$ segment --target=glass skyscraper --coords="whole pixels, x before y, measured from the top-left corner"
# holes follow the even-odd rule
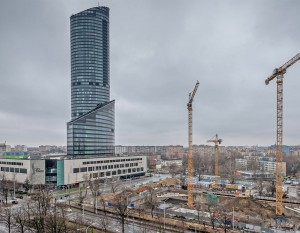
[[[67,123],[68,136],[67,137],[68,155],[84,157],[91,156],[114,156],[114,101],[110,101],[109,57],[109,8],[105,7],[94,7],[70,16],[71,38],[71,114],[72,120]]]

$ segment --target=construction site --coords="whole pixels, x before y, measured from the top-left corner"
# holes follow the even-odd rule
[[[124,186],[122,190],[115,192],[108,191],[97,197],[94,202],[94,208],[121,214],[129,218],[149,221],[153,224],[158,224],[163,230],[158,232],[203,232],[226,231],[265,232],[300,232],[300,225],[298,221],[300,214],[300,204],[299,179],[291,177],[287,177],[283,171],[283,154],[282,150],[283,136],[283,80],[287,69],[300,60],[300,54],[297,55],[281,66],[273,71],[272,75],[264,81],[267,86],[272,80],[276,80],[277,87],[276,98],[277,103],[276,114],[276,144],[275,157],[276,169],[274,177],[264,177],[255,172],[252,177],[245,179],[235,179],[233,183],[228,177],[222,177],[219,171],[225,169],[219,167],[219,146],[223,140],[216,134],[206,142],[213,145],[213,174],[207,174],[197,177],[194,170],[193,145],[193,101],[200,84],[198,80],[193,90],[189,95],[187,104],[188,116],[188,140],[187,169],[182,169],[176,174],[162,176],[156,172],[149,175],[159,180],[152,179],[132,185]],[[103,203],[102,206],[96,203]]]

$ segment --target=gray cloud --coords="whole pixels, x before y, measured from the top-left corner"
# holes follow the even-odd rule
[[[225,145],[269,145],[275,142],[276,85],[274,81],[268,86],[264,86],[264,80],[272,71],[300,51],[299,47],[300,35],[298,28],[300,3],[295,0],[288,3],[281,1],[240,1],[236,0],[220,1],[145,1],[133,0],[129,1],[104,1],[100,4],[110,6],[111,98],[116,100],[116,144],[143,145],[187,144],[187,114],[186,105],[188,94],[193,88],[197,79],[201,82],[194,103],[194,143],[203,144],[217,132],[223,140]],[[30,0],[26,1],[0,1],[0,68],[1,74],[0,97],[2,101],[0,111],[0,141],[6,141],[11,144],[26,144],[30,145],[49,144],[66,145],[66,129],[65,124],[70,118],[70,69],[69,16],[82,10],[98,5],[98,1],[39,1]],[[298,94],[300,64],[296,64],[286,74],[284,90],[284,144],[299,144],[299,121]]]

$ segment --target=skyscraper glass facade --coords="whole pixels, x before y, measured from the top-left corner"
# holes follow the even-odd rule
[[[72,155],[75,157],[92,157],[114,155],[114,100],[105,104],[101,105],[85,114],[67,123],[68,131],[68,141],[67,150],[68,155]]]
[[[97,105],[110,101],[110,95],[109,64],[109,8],[105,7],[95,7],[71,16],[71,80],[71,99],[72,119],[82,115],[96,107]]]
[[[81,157],[111,156],[114,155],[114,101],[110,101],[109,57],[109,8],[105,7],[94,7],[70,16],[71,40],[71,112],[72,120],[66,124],[68,133],[67,137],[68,155],[72,156]]]

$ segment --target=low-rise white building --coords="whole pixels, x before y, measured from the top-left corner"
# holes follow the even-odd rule
[[[174,159],[170,160],[161,160],[161,166],[169,167],[170,166],[173,164],[177,165],[178,166],[182,166],[182,159]]]
[[[128,156],[124,157],[99,157],[95,158],[73,159],[60,157],[40,159],[36,160],[30,159],[0,159],[0,176],[8,180],[14,180],[19,183],[24,183],[27,178],[31,184],[43,184],[55,186],[78,184],[89,179],[93,180],[98,179],[110,179],[114,177],[118,177],[122,179],[141,176],[145,175],[147,168],[147,161],[145,156]]]

